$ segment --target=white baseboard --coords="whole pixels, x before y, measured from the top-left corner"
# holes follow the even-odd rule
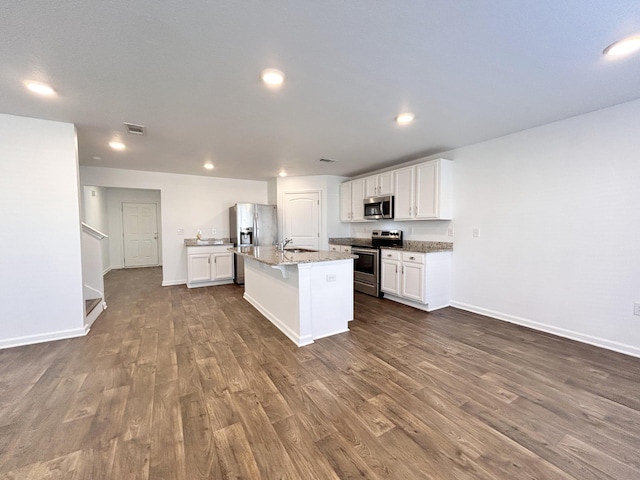
[[[89,330],[89,326],[81,328],[59,331],[42,334],[19,337],[8,339],[0,340],[0,349],[4,349],[9,348],[46,342],[65,339],[74,338],[86,335]]]
[[[184,285],[185,284],[187,283],[186,279],[182,280],[177,280],[163,281],[161,285],[164,286]]]
[[[418,309],[428,312],[431,312],[443,308],[450,306],[449,303],[438,305],[434,305],[431,303],[423,304],[419,302],[404,298],[393,295],[394,294],[385,293],[383,298],[400,303]]]
[[[620,353],[640,358],[640,348],[605,339],[558,327],[511,315],[472,305],[461,302],[452,301],[451,306],[470,312],[479,314],[496,319],[523,326],[580,342],[614,351]]]
[[[103,272],[103,276],[110,272],[112,269],[112,267],[110,266],[106,268]]]
[[[301,337],[288,326],[283,323],[273,314],[245,292],[243,298],[247,301],[272,323],[293,342],[300,347],[313,343],[313,339],[311,335],[308,335]]]

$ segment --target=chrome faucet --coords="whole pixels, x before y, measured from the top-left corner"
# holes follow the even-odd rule
[[[285,238],[281,244],[276,244],[276,249],[280,251],[284,251],[287,245],[293,241],[293,239],[291,238]]]

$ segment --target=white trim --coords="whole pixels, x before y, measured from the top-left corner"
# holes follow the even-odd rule
[[[111,271],[113,267],[109,266],[103,271],[103,276],[110,272]]]
[[[479,314],[499,320],[527,327],[536,330],[552,334],[557,336],[574,340],[587,344],[624,354],[640,358],[640,348],[601,338],[557,327],[488,309],[460,302],[452,301],[451,306],[470,312]]]
[[[419,302],[408,299],[394,295],[389,293],[383,292],[384,294],[383,298],[392,301],[406,305],[423,311],[430,312],[450,306],[450,304],[446,304],[438,305],[433,306],[429,303],[424,304]]]
[[[181,285],[185,285],[187,284],[187,280],[186,279],[184,280],[178,280],[162,281],[161,286],[170,286]]]
[[[84,326],[86,327],[42,334],[19,337],[4,340],[0,340],[0,349],[3,349],[52,341],[73,338],[84,336],[88,333],[90,326]]]
[[[106,302],[102,301],[99,305],[95,306],[92,311],[87,313],[85,319],[85,333],[89,331],[90,328],[96,320],[107,307]]]
[[[345,328],[345,329],[338,330],[330,333],[327,333],[317,336],[314,337],[314,340],[318,340],[319,339],[324,338],[338,334],[349,332],[349,328]]]
[[[270,311],[264,307],[245,292],[243,298],[248,302],[270,321],[283,333],[299,347],[308,345],[314,342],[312,335],[308,335],[301,337],[288,326],[282,322],[274,315]]]
[[[188,288],[195,288],[213,286],[225,285],[230,284],[234,284],[233,279],[226,279],[224,280],[219,280],[204,282],[195,282],[193,283],[185,282]],[[165,282],[163,281],[162,285],[165,286]]]

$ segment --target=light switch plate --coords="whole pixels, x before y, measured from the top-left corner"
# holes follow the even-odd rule
[[[634,305],[634,315],[640,316],[640,302],[635,302]]]
[[[478,228],[473,228],[473,237],[475,238],[479,238],[480,236],[480,229]]]
[[[212,230],[212,234],[215,235],[216,235],[217,231],[217,229],[213,228]]]

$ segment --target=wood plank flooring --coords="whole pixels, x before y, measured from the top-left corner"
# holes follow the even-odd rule
[[[161,287],[161,268],[111,271],[105,278],[108,307],[86,337],[0,351],[0,479],[303,479],[640,479],[640,360],[450,308],[429,314],[388,301],[356,294],[355,318],[348,332],[299,349],[242,299],[242,288],[233,285],[192,289],[183,286]]]

